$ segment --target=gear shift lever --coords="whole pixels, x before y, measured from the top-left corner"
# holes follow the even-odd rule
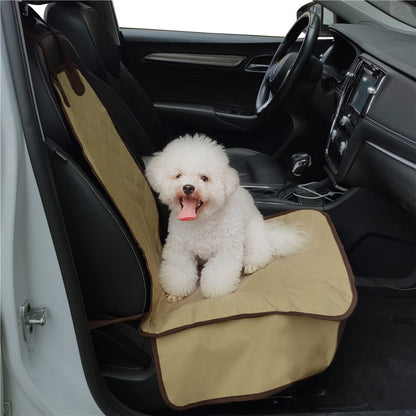
[[[306,169],[310,167],[312,163],[312,159],[310,155],[306,153],[294,153],[296,154],[292,154],[290,159],[291,161],[291,172],[293,176],[299,177],[303,174]]]

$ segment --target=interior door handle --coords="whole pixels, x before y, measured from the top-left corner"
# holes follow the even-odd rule
[[[245,70],[249,72],[260,72],[265,73],[267,70],[269,66],[270,65],[263,64],[259,64],[251,63],[247,65]]]
[[[245,71],[250,72],[254,72],[265,73],[267,70],[271,61],[273,56],[271,55],[260,55],[251,59],[247,64],[245,68]]]

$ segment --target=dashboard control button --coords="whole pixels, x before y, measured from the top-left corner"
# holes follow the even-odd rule
[[[347,115],[343,115],[340,120],[339,125],[344,128],[344,129],[350,133],[352,133],[353,129],[353,125],[350,118],[352,116],[349,114]]]
[[[343,140],[339,142],[339,146],[338,150],[340,155],[344,155],[343,154],[345,151],[347,147],[347,141]]]
[[[349,119],[349,117],[345,115],[341,117],[340,121],[340,125],[342,126],[346,126],[346,124],[350,122]]]

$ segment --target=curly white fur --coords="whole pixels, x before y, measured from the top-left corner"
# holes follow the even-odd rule
[[[263,217],[257,209],[249,192],[240,186],[237,172],[229,166],[229,161],[223,147],[213,140],[204,135],[185,135],[169,143],[164,150],[155,154],[146,168],[146,175],[152,188],[158,193],[161,201],[169,206],[170,212],[168,235],[163,251],[160,273],[160,282],[170,301],[175,301],[192,293],[196,288],[199,280],[203,295],[208,298],[234,292],[239,286],[241,273],[250,274],[263,267],[275,256],[287,255],[295,252],[305,244],[306,236],[302,231],[284,224],[272,224],[264,222]],[[187,215],[183,214],[182,205],[190,201],[191,206]],[[198,268],[202,263],[203,267],[199,275]]]

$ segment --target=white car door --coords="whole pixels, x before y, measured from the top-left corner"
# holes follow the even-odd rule
[[[86,382],[79,354],[69,307],[53,243],[27,149],[22,124],[15,87],[15,81],[10,63],[12,54],[20,54],[19,50],[11,46],[10,31],[5,33],[5,23],[8,15],[10,23],[11,2],[1,2],[1,92],[1,130],[0,177],[1,195],[0,205],[1,221],[1,332],[2,372],[1,386],[3,410],[3,415],[98,415],[102,414],[92,397]]]

